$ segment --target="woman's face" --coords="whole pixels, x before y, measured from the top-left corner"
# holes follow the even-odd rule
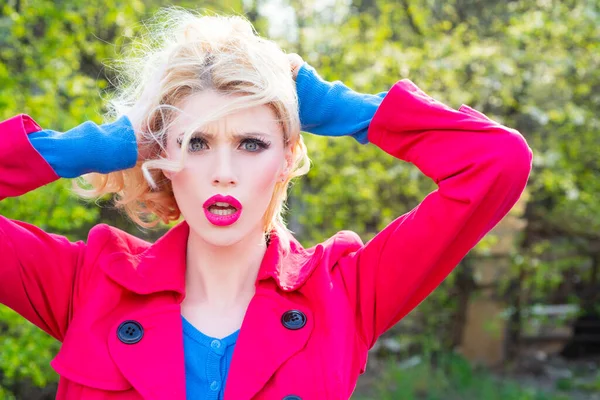
[[[249,237],[255,237],[263,233],[264,225],[263,217],[270,202],[275,186],[285,175],[291,159],[291,149],[284,145],[284,135],[273,111],[267,106],[258,106],[233,113],[195,132],[187,148],[187,157],[182,171],[175,173],[165,172],[171,181],[175,197],[182,214],[194,233],[210,244],[220,246],[229,246]],[[183,112],[169,129],[167,143],[167,155],[169,159],[178,161],[181,157],[181,143],[184,132],[188,131],[199,117],[210,114],[226,105],[233,98],[211,91],[206,91],[189,96],[179,107]]]

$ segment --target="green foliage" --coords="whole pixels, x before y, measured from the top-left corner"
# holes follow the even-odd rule
[[[416,169],[385,154],[375,147],[362,147],[352,139],[343,139],[339,140],[306,135],[306,140],[312,162],[312,170],[293,188],[290,201],[292,228],[300,238],[309,243],[320,241],[343,229],[349,229],[360,233],[364,240],[368,240],[394,218],[408,211],[416,204],[422,195],[434,187],[433,183],[419,174]]]
[[[41,334],[38,328],[29,323],[24,324],[22,318],[3,306],[0,310],[0,318],[3,333],[0,337],[0,365],[3,375],[3,381],[1,386],[11,387],[26,379],[30,380],[35,386],[44,387],[49,383],[56,380],[56,375],[47,364],[58,350],[58,343],[51,337],[45,334]]]
[[[26,221],[48,231],[70,235],[74,239],[80,239],[86,237],[76,233],[83,227],[89,227],[90,223],[97,221],[99,213],[97,208],[87,207],[84,203],[78,202],[70,192],[71,182],[67,180],[61,180],[51,184],[17,198],[6,199],[0,203],[0,214],[13,219]]]
[[[497,400],[566,400],[570,398],[567,394],[550,394],[535,388],[525,387],[515,381],[507,380],[502,381],[492,375],[488,371],[475,369],[463,358],[453,355],[447,355],[438,360],[438,366],[434,368],[430,362],[421,362],[414,366],[408,366],[404,367],[390,363],[374,386],[375,393],[371,398],[381,400],[462,400],[466,399]],[[362,400],[358,396],[356,400]]]
[[[595,376],[590,379],[589,377],[585,378],[575,376],[560,378],[555,382],[555,385],[558,390],[567,391],[578,390],[582,392],[595,393],[595,394],[600,393],[600,372],[596,372]]]

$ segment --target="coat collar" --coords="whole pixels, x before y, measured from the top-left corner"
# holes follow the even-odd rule
[[[108,260],[100,264],[108,276],[125,288],[137,294],[148,294],[166,291],[176,292],[179,296],[178,300],[182,301],[185,296],[185,278],[187,241],[189,234],[189,225],[184,221],[171,229],[152,245],[120,230],[109,228],[114,240],[110,241]],[[282,247],[280,239],[276,233],[272,231],[270,242],[262,261],[257,278],[257,283],[267,279],[273,279],[282,291],[294,291],[304,283],[323,254],[322,246],[306,249],[290,234],[288,238],[290,242],[290,249],[287,253]]]

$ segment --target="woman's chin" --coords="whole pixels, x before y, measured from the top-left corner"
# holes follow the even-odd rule
[[[222,247],[224,248],[233,246],[242,241],[243,236],[238,234],[224,233],[226,234],[220,233],[221,234],[209,235],[204,235],[203,240],[208,244],[215,247]]]
[[[232,225],[222,226],[211,224],[208,220],[204,220],[200,223],[190,224],[190,229],[195,232],[195,235],[208,245],[216,247],[230,247],[251,238],[249,237],[253,235],[253,230],[238,221]],[[261,235],[257,235],[259,238]]]

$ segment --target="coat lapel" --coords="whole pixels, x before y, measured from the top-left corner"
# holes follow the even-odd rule
[[[184,352],[180,308],[178,304],[172,304],[167,306],[157,307],[143,312],[131,313],[124,320],[115,325],[108,339],[108,345],[110,354],[120,371],[136,390],[141,394],[144,399],[170,399],[177,400],[186,398]],[[143,336],[139,342],[132,344],[123,343],[120,339],[118,333],[119,325],[126,321],[134,321],[140,324],[143,330]]]
[[[258,289],[247,310],[234,352],[224,396],[225,400],[248,400],[254,397],[264,386],[284,362],[304,348],[310,336],[314,326],[313,314],[310,309],[299,301],[293,301],[277,294],[273,281],[261,285]],[[307,319],[305,326],[296,330],[292,330],[285,327],[282,322],[282,316],[289,310],[297,310],[303,312]]]
[[[225,390],[225,400],[244,400],[253,398],[265,385],[284,362],[304,348],[314,327],[313,313],[309,307],[303,304],[301,295],[294,292],[302,285],[311,273],[323,254],[322,246],[306,250],[290,235],[290,251],[283,251],[278,235],[272,234],[270,242],[261,264],[257,278],[255,294],[247,309],[234,352]],[[306,325],[300,329],[292,330],[285,327],[282,322],[283,314],[292,310],[301,311],[307,317]]]

